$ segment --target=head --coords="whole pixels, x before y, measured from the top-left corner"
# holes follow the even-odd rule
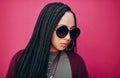
[[[76,43],[76,39],[74,38],[72,39],[70,35],[72,35],[69,33],[73,33],[71,31],[76,25],[76,21],[75,14],[71,11],[70,7],[62,3],[49,3],[43,8],[39,16],[38,17],[33,33],[31,38],[29,42],[24,51],[24,52],[18,62],[16,67],[15,76],[17,78],[24,78],[28,77],[28,78],[32,77],[37,78],[46,78],[46,75],[48,63],[48,58],[50,51],[56,51],[65,50],[68,46],[71,41],[74,41],[75,45]],[[61,27],[61,25],[65,25],[69,31],[65,37],[60,38],[57,33],[57,29]],[[73,51],[74,53],[74,48],[70,51]]]
[[[66,11],[64,15],[63,15],[61,19],[55,28],[55,30],[53,31],[51,43],[50,51],[52,52],[56,52],[64,50],[69,47],[67,46],[70,45],[70,42],[74,42],[72,43],[76,42],[74,41],[80,33],[79,27],[78,29],[75,25],[75,19],[73,13],[70,11]],[[71,48],[74,48],[74,44],[73,43]]]

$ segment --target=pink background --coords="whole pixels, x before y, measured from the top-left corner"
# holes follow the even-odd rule
[[[77,47],[78,49],[78,53],[84,58],[89,74],[90,78],[120,78],[120,30],[119,32],[120,26],[120,1],[114,0],[64,0],[11,0],[5,1],[7,0],[1,0],[0,3],[0,78],[4,78],[6,74],[10,61],[12,57],[15,53],[21,49],[25,48],[28,42],[33,30],[35,24],[39,13],[41,9],[46,4],[50,2],[56,1],[60,1],[65,3],[69,5],[73,10],[75,13],[77,17],[78,26],[81,28],[81,34],[77,41],[78,43]]]

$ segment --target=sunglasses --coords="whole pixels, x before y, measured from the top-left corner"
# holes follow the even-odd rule
[[[66,37],[68,33],[70,34],[70,38],[75,39],[80,35],[80,29],[74,26],[75,27],[73,27],[69,30],[66,25],[64,25],[60,26],[60,27],[56,29],[56,33],[59,38],[63,38]]]

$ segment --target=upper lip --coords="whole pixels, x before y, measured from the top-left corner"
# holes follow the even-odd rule
[[[66,43],[60,43],[66,45],[68,44]]]

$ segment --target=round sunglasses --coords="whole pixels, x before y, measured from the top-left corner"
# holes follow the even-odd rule
[[[67,36],[68,32],[70,34],[70,38],[75,39],[80,35],[80,29],[74,26],[75,27],[73,27],[69,30],[66,25],[61,25],[60,27],[56,29],[56,33],[59,38],[63,38]]]

